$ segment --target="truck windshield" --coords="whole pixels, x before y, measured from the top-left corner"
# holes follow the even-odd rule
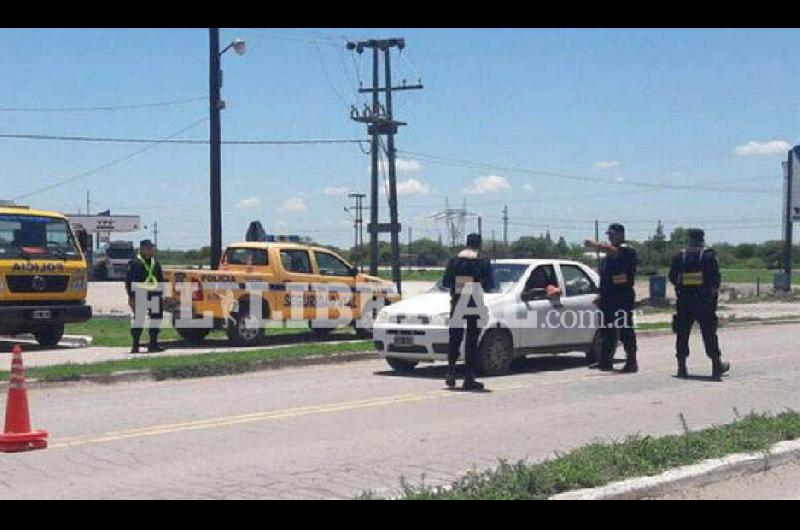
[[[491,263],[491,269],[493,276],[496,289],[486,292],[491,293],[505,293],[512,289],[520,280],[528,268],[526,264]],[[440,279],[431,291],[434,292],[449,292],[449,290],[443,287]]]
[[[13,214],[0,214],[0,259],[16,258],[39,259],[80,260],[81,256],[77,243],[68,224],[64,219],[44,216]]]
[[[132,247],[126,247],[118,248],[110,247],[106,249],[106,255],[109,259],[120,260],[130,260],[134,258],[135,252]]]

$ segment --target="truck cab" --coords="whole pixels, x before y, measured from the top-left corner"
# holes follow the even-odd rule
[[[88,273],[84,252],[87,242],[85,234],[75,235],[64,215],[54,212],[36,210],[6,202],[0,202],[0,335],[31,333],[42,347],[53,347],[62,339],[65,324],[86,322],[92,315],[91,307],[86,304]]]
[[[102,247],[100,252],[96,257],[94,265],[93,278],[101,281],[106,280],[121,281],[125,279],[129,262],[135,257],[136,253],[133,242],[129,241],[113,241]]]

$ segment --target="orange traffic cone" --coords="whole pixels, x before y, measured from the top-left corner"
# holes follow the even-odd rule
[[[0,452],[18,452],[46,448],[48,432],[42,430],[32,431],[30,424],[29,409],[22,357],[22,348],[16,344],[13,349],[13,354],[8,395],[6,406],[6,413],[4,434],[0,434]]]

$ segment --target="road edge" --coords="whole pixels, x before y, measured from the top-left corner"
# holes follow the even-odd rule
[[[647,477],[640,477],[612,483],[604,486],[570,491],[552,496],[547,500],[635,500],[647,498],[657,498],[684,488],[702,486],[761,471],[765,471],[791,462],[800,458],[800,440],[792,440],[777,443],[764,452],[732,454],[722,458],[705,460],[700,463],[671,469],[659,475]]]

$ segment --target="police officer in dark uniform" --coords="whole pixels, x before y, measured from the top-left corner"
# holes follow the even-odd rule
[[[625,244],[625,228],[622,224],[612,223],[606,233],[609,238],[610,245],[587,240],[585,245],[605,252],[606,254],[600,265],[600,298],[599,305],[602,315],[601,331],[602,335],[602,353],[599,362],[589,367],[607,371],[613,370],[613,358],[618,335],[623,344],[626,355],[626,363],[621,371],[633,374],[638,371],[637,356],[637,344],[633,320],[633,314],[635,298],[634,285],[637,266],[637,256],[634,249]]]
[[[157,300],[157,310],[148,310],[149,318],[160,320],[163,316],[164,304],[162,287],[165,281],[161,265],[156,259],[154,255],[155,250],[152,242],[148,239],[141,241],[139,253],[129,262],[125,285],[129,300],[129,306],[133,313],[131,324],[131,333],[133,340],[132,353],[140,353],[140,342],[144,324],[144,314],[137,314],[136,307],[137,300],[141,303]],[[149,353],[165,351],[158,343],[159,328],[151,323],[149,330],[150,341],[148,348]]]
[[[675,287],[677,298],[677,311],[674,328],[677,335],[676,347],[678,364],[678,377],[684,378],[688,376],[686,360],[689,355],[689,337],[695,320],[700,326],[706,353],[712,362],[712,376],[719,379],[730,367],[729,363],[722,361],[717,335],[718,321],[717,313],[718,295],[721,279],[718,261],[714,250],[705,246],[705,233],[699,229],[689,229],[688,233],[689,239],[687,248],[672,258],[669,279]]]
[[[482,240],[480,234],[472,233],[467,236],[467,247],[456,256],[449,260],[441,284],[450,290],[451,303],[449,333],[448,368],[446,383],[449,388],[455,388],[455,365],[460,355],[460,348],[464,335],[464,324],[466,324],[465,359],[465,376],[463,384],[463,390],[482,390],[485,386],[475,380],[474,373],[478,350],[478,340],[480,333],[480,320],[486,316],[487,312],[482,295],[483,291],[492,291],[495,286],[489,260],[480,255]]]

